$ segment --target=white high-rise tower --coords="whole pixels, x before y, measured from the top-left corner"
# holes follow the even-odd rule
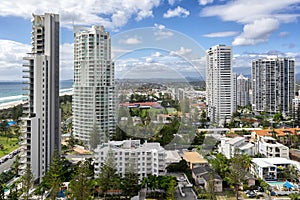
[[[244,77],[241,73],[240,75],[237,79],[237,106],[246,106],[250,103],[249,96],[249,83],[248,78]]]
[[[88,28],[76,27],[74,35],[75,36],[74,47],[74,80],[73,109],[73,131],[74,137],[79,139],[82,141],[89,143],[90,136],[93,129],[97,129],[101,138],[101,143],[104,142],[105,136],[114,133],[115,129],[115,98],[114,65],[111,59],[111,38],[109,33],[105,31],[104,26],[95,26]]]
[[[28,61],[28,63],[23,65],[23,71],[26,75],[22,77],[28,80],[23,83],[28,84],[24,89],[28,98],[28,102],[24,105],[23,109],[26,116],[23,120],[24,122],[24,132],[22,146],[24,146],[20,161],[24,165],[20,168],[25,170],[25,164],[30,163],[35,181],[42,178],[49,167],[55,151],[56,149],[59,153],[61,147],[60,142],[60,122],[59,99],[59,16],[56,14],[51,14],[47,13],[43,15],[33,15],[32,26],[32,49],[28,56],[23,59]]]
[[[231,114],[233,110],[231,95],[232,95],[232,51],[230,46],[220,45],[211,47],[206,54],[207,69],[206,67],[206,80],[207,102],[207,114],[211,121],[220,124],[222,124],[226,118],[226,120],[230,120]]]

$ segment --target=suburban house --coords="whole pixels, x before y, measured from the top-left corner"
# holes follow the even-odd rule
[[[208,161],[201,156],[198,152],[184,152],[182,157],[188,164],[190,168],[191,169],[202,166],[206,166],[208,165]]]
[[[222,192],[223,187],[222,186],[222,181],[223,181],[221,177],[208,165],[209,166],[197,167],[192,169],[192,175],[195,181],[195,183],[197,186],[201,186],[206,189],[208,188],[208,185],[209,181],[213,180],[214,181],[215,191],[218,192]]]

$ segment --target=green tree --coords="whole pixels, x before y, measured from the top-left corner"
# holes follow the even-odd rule
[[[238,189],[239,191],[239,186],[243,183],[247,172],[246,167],[247,169],[246,158],[245,156],[241,154],[237,154],[236,156],[231,159],[231,164],[229,167],[229,172],[227,175],[231,182],[231,183],[234,187],[236,198],[238,200],[239,194]]]
[[[209,200],[214,200],[218,199],[216,197],[215,184],[214,175],[212,171],[211,171],[209,175],[209,179],[208,180],[206,189],[207,195]]]
[[[273,119],[273,121],[277,122],[281,122],[279,121],[283,120],[283,116],[281,112],[277,112],[279,113],[274,114]]]
[[[292,164],[294,165],[289,165],[287,168],[288,174],[288,178],[291,182],[295,182],[299,183],[299,176],[300,174],[297,169],[296,165]]]
[[[93,199],[92,195],[93,193],[93,184],[92,173],[89,167],[90,163],[86,161],[86,162],[80,164],[73,178],[70,182],[69,189],[70,189],[71,199],[74,200],[86,200]]]
[[[229,171],[229,159],[226,158],[223,154],[219,153],[218,153],[215,158],[211,162],[212,166],[216,173],[217,173],[224,179]]]
[[[16,155],[15,159],[11,167],[11,169],[12,169],[14,174],[16,175],[14,176],[18,176],[19,174],[19,164],[20,156],[18,155]]]
[[[169,200],[175,200],[174,193],[175,195],[175,192],[176,180],[172,179],[169,184],[169,187],[167,188],[166,195],[166,199]]]
[[[31,196],[30,191],[31,187],[32,189],[33,183],[33,175],[32,173],[30,164],[27,164],[26,166],[25,173],[22,178],[22,188],[23,196],[24,200],[29,200]]]
[[[90,137],[89,141],[90,147],[92,150],[96,149],[98,144],[100,144],[101,140],[99,129],[96,123],[94,123],[93,127],[90,133]]]
[[[133,161],[132,160],[129,164],[128,168],[124,169],[126,170],[124,178],[122,178],[121,185],[122,193],[125,197],[129,199],[134,196],[137,195],[140,188],[139,182],[139,178],[137,173],[135,171],[137,170],[135,170]]]
[[[7,189],[6,184],[3,183],[1,179],[0,186],[0,200],[4,200],[5,198],[5,192],[4,194],[6,187]]]
[[[64,174],[63,167],[63,162],[58,152],[55,152],[54,156],[49,169],[44,178],[43,181],[47,189],[51,189],[51,194],[52,192],[51,198],[52,200],[56,200],[55,199],[63,181],[63,172]]]
[[[113,189],[119,189],[120,179],[119,175],[117,174],[117,170],[115,165],[113,161],[112,150],[109,150],[107,159],[103,166],[101,168],[98,180],[99,185],[104,195],[104,199],[106,199],[107,191]]]

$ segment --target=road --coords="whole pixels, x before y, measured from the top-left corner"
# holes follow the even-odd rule
[[[192,190],[192,188],[182,188],[182,190],[185,196],[183,197],[180,192],[178,187],[176,187],[176,191],[174,196],[176,200],[195,200],[197,199],[193,193]]]
[[[10,169],[10,168],[14,161],[16,156],[12,157],[14,158],[9,159],[5,162],[0,165],[0,173],[2,173],[6,170]]]

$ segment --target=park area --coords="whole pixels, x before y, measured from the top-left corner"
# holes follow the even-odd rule
[[[10,138],[6,136],[0,136],[0,157],[2,157],[8,154],[13,151],[19,147],[18,142],[18,138],[14,137]]]

